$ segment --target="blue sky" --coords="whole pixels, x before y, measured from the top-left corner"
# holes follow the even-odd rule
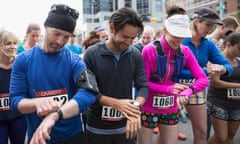
[[[79,9],[80,7],[80,0],[8,0],[1,3],[0,14],[1,21],[0,24],[0,29],[3,28],[7,30],[11,31],[14,33],[21,39],[24,37],[27,25],[32,22],[36,22],[41,26],[43,30],[43,24],[48,12],[49,11],[52,4],[57,3],[63,3],[68,5],[74,8]]]

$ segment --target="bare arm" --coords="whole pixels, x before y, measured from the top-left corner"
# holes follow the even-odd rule
[[[240,83],[230,82],[224,81],[220,79],[220,76],[211,76],[211,80],[210,81],[213,86],[219,88],[240,88]]]
[[[38,112],[36,113],[40,116],[44,116],[47,115],[52,112],[56,111],[56,109],[62,105],[62,104],[51,99],[40,98],[36,98],[30,99],[24,98],[26,99],[22,99],[20,102],[19,101],[18,108],[20,112],[26,114],[34,112]]]
[[[46,143],[46,140],[50,140],[51,139],[50,135],[52,128],[59,119],[60,117],[58,116],[60,116],[57,112],[53,112],[49,114],[48,114],[41,123],[40,125],[34,133],[34,134],[30,142],[30,144],[39,144]],[[64,105],[60,108],[62,112],[62,118],[65,119],[66,119],[78,114],[79,112],[79,108],[78,103],[74,100],[70,100],[69,102]]]
[[[103,105],[110,106],[115,108],[119,111],[126,117],[128,117],[128,115],[129,115],[133,116],[138,117],[140,113],[140,109],[137,107],[133,105],[134,100],[128,99],[119,99],[103,95],[102,95],[99,101],[100,104]]]

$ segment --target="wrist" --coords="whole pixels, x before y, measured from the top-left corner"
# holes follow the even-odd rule
[[[192,90],[192,94],[194,94],[195,89],[194,89],[193,85],[191,85],[188,87]]]

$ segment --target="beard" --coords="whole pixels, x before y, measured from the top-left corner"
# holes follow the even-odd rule
[[[128,47],[128,45],[123,42],[120,42],[116,40],[113,38],[112,41],[114,48],[115,51],[120,52],[125,51]]]

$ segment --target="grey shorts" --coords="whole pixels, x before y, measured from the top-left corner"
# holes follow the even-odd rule
[[[236,110],[227,110],[215,105],[208,101],[207,100],[207,105],[208,109],[207,107],[208,114],[213,116],[219,119],[226,121],[235,121],[240,120],[240,109]]]

